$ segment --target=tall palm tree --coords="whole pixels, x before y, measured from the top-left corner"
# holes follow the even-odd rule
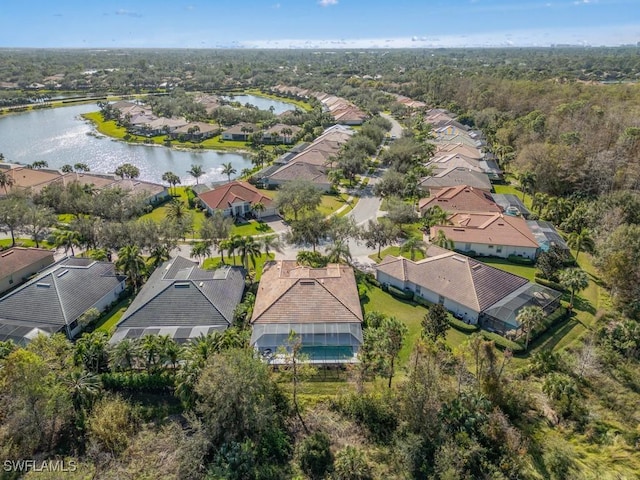
[[[588,228],[582,228],[580,232],[573,232],[568,236],[567,243],[570,247],[576,249],[576,254],[575,258],[577,263],[580,251],[593,252],[595,247],[595,243],[590,231]]]
[[[249,271],[249,260],[255,269],[256,263],[256,257],[260,257],[261,253],[260,243],[255,240],[252,236],[246,236],[240,238],[238,242],[238,246],[240,258],[245,270]]]
[[[191,164],[191,169],[187,172],[196,179],[196,185],[200,184],[199,183],[199,177],[201,177],[204,173],[202,166],[194,164]]]
[[[253,203],[252,210],[257,213],[257,218],[260,219],[261,217],[262,212],[264,212],[266,208],[263,202],[258,202],[254,204]]]
[[[163,263],[170,259],[170,253],[169,248],[165,245],[156,245],[151,249],[149,259],[148,257],[150,268],[154,269],[158,267]]]
[[[536,192],[532,198],[532,209],[537,212],[538,215],[540,215],[542,211],[546,206],[549,198],[548,195],[542,192]]]
[[[570,291],[570,300],[569,304],[571,309],[573,306],[574,295],[577,291],[581,291],[587,288],[589,284],[589,276],[584,270],[577,268],[565,269],[559,273],[559,278],[561,285]]]
[[[175,199],[167,205],[166,217],[172,220],[179,221],[183,219],[188,213],[188,209],[184,202]]]
[[[417,253],[421,253],[424,257],[426,254],[426,244],[420,237],[412,236],[403,243],[400,248],[400,252],[403,253],[410,252],[410,260],[414,261]]]
[[[173,188],[174,190],[173,194],[175,195],[175,187],[177,184],[181,184],[181,179],[174,173],[170,171],[166,171],[162,176],[162,180],[167,183],[169,184],[170,189]]]
[[[12,187],[15,183],[14,178],[7,173],[9,172],[0,171],[0,185],[4,190],[6,195],[8,193],[8,189]]]
[[[447,225],[451,223],[448,219],[450,214],[440,207],[441,206],[436,205],[426,210],[423,216],[425,226],[430,227],[438,225]]]
[[[352,257],[349,246],[347,242],[342,240],[337,240],[329,247],[326,253],[328,258],[329,262],[336,263],[345,263],[350,264]]]
[[[535,186],[536,182],[536,173],[529,171],[525,171],[519,175],[518,179],[523,193],[522,196],[523,203],[524,201],[525,193],[533,194],[533,190]]]
[[[190,255],[191,258],[198,258],[200,265],[204,259],[211,256],[211,243],[207,242],[198,242],[193,244]]]
[[[526,332],[525,349],[528,349],[529,341],[531,332],[545,317],[544,311],[539,306],[525,306],[517,313],[516,320]]]
[[[139,345],[133,340],[129,338],[125,338],[110,348],[110,369],[117,371],[124,370],[131,370],[134,366],[139,354]]]
[[[128,276],[129,279],[134,288],[134,292],[137,292],[139,285],[146,272],[146,264],[138,246],[132,245],[128,245],[121,248],[118,252],[118,258],[116,262],[116,268],[121,272]]]
[[[260,238],[261,247],[265,254],[268,260],[272,250],[281,253],[283,250],[283,246],[281,241],[278,235],[269,235]]]
[[[71,250],[71,255],[75,256],[74,246],[79,248],[80,244],[80,236],[79,232],[72,230],[58,230],[54,236],[54,243],[57,248],[63,247],[66,255],[69,249]]]
[[[442,248],[452,250],[455,246],[454,240],[449,239],[446,235],[443,230],[438,230],[436,238],[432,240],[432,243]]]
[[[227,175],[228,177],[228,182],[230,182],[231,176],[237,173],[237,171],[230,162],[226,163],[222,163],[222,174]]]

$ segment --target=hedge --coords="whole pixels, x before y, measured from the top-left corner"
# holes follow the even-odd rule
[[[534,277],[535,282],[542,285],[553,289],[561,292],[565,292],[566,290],[560,283],[550,280],[543,278],[540,276],[536,274]]]
[[[449,322],[450,326],[459,331],[463,333],[468,334],[473,333],[479,330],[479,326],[476,324],[468,324],[463,321],[456,318],[450,315],[449,318]]]
[[[496,333],[484,331],[480,331],[481,334],[485,340],[492,341],[495,343],[496,347],[502,350],[509,349],[515,354],[519,353],[523,353],[525,351],[524,346],[516,342],[509,340],[502,336]]]
[[[394,296],[401,299],[408,300],[413,300],[413,293],[407,291],[401,290],[393,286],[394,285],[389,285],[388,288],[388,292]]]
[[[166,373],[152,373],[130,371],[132,372],[122,372],[104,373],[100,376],[105,389],[115,391],[145,391],[149,392],[166,391],[173,389],[174,385],[174,377]]]
[[[531,340],[536,338],[545,332],[554,325],[563,321],[568,318],[568,310],[564,307],[560,307],[553,312],[553,313],[549,315],[539,324],[534,328],[531,335]]]
[[[535,261],[529,258],[517,256],[518,255],[509,255],[507,259],[510,262],[515,264],[531,266],[535,264]]]

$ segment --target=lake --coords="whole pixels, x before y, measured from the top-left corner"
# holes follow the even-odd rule
[[[238,174],[245,168],[251,168],[250,158],[236,153],[219,153],[211,150],[199,151],[183,151],[160,146],[133,145],[101,136],[94,136],[95,130],[92,124],[81,118],[80,114],[97,111],[95,103],[65,107],[37,110],[0,117],[0,151],[8,162],[19,162],[25,164],[43,160],[52,168],[59,168],[65,164],[86,163],[92,172],[111,173],[118,166],[124,163],[131,163],[140,169],[142,180],[163,183],[161,179],[164,172],[171,171],[177,174],[181,179],[183,184],[195,184],[195,180],[187,172],[193,164],[200,165],[206,173],[199,179],[200,183],[209,183],[227,179],[221,172],[223,163],[231,162]],[[279,103],[282,111],[293,108],[292,104],[243,94],[252,105],[262,100]]]
[[[238,102],[243,106],[248,103],[256,107],[261,110],[268,110],[273,106],[273,113],[278,115],[288,110],[295,110],[296,106],[293,104],[268,98],[251,95],[246,95],[227,96],[221,96],[221,98],[229,101]]]

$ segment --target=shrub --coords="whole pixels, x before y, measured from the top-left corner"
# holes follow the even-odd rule
[[[359,424],[367,428],[372,438],[377,441],[385,441],[391,438],[398,425],[398,420],[393,406],[383,397],[371,394],[367,394],[359,395],[354,394],[341,397],[333,404],[334,408],[346,416],[354,420]]]
[[[330,448],[330,440],[327,434],[323,432],[316,432],[310,436],[305,438],[301,443],[299,449],[299,461],[301,469],[310,477],[314,479],[324,478],[327,472],[331,470],[333,465],[333,455]]]
[[[166,391],[173,388],[174,384],[174,380],[171,375],[163,373],[131,372],[115,372],[111,373],[105,373],[101,375],[102,382],[105,389],[115,391],[146,391],[151,392],[162,391]]]
[[[412,300],[413,298],[413,293],[407,291],[401,290],[392,285],[388,285],[388,292],[394,296],[398,298],[408,300]]]
[[[484,331],[481,331],[481,335],[487,340],[495,342],[496,347],[502,350],[510,349],[514,354],[524,352],[524,347],[520,344],[516,342],[509,340],[502,336],[496,333]]]
[[[534,277],[535,282],[542,285],[555,290],[562,292],[566,291],[566,290],[560,283],[550,280],[546,279],[541,276],[537,274]]]
[[[449,320],[450,325],[457,330],[462,332],[468,334],[475,332],[480,328],[477,324],[468,324],[463,321],[456,318],[450,315]]]
[[[515,255],[509,255],[507,259],[509,262],[520,265],[524,265],[533,266],[535,263],[535,261],[529,258],[519,256]]]

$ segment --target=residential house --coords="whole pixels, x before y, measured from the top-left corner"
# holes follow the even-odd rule
[[[328,177],[326,167],[319,166],[302,162],[296,162],[292,161],[269,175],[269,176],[262,179],[263,184],[268,188],[275,188],[294,180],[305,180],[311,182],[320,190],[327,192],[331,189],[331,182]]]
[[[419,181],[419,186],[426,189],[442,188],[456,186],[464,185],[489,192],[492,188],[489,176],[482,172],[478,172],[462,167],[453,167],[442,170],[435,170],[432,175],[424,178]]]
[[[273,200],[265,195],[252,185],[243,181],[232,181],[232,182],[221,185],[211,190],[198,194],[198,198],[211,215],[214,211],[221,211],[225,216],[242,217],[250,216],[254,215],[259,218],[265,216],[277,215],[277,211],[274,204]],[[261,204],[264,210],[255,210],[256,204]]]
[[[479,160],[460,154],[441,154],[432,158],[425,166],[434,168],[434,174],[441,171],[451,168],[465,168],[470,170],[487,174],[490,180],[499,180],[503,178],[503,173],[494,161],[485,159]]]
[[[346,265],[330,264],[323,268],[312,268],[298,265],[294,260],[265,263],[257,293],[251,321],[252,333],[250,344],[271,363],[279,364],[278,349],[286,348],[289,335],[292,331],[301,338],[302,353],[308,355],[311,364],[337,365],[356,361],[359,348],[362,343],[362,314],[356,281],[352,268]]]
[[[481,212],[473,212],[469,213],[455,213],[447,219],[451,225],[445,225],[435,226],[430,229],[430,238],[437,238],[439,230],[443,232],[446,237],[453,242],[456,250],[463,252],[472,252],[480,256],[492,256],[507,258],[511,255],[520,256],[526,258],[535,259],[538,255],[540,246],[524,219],[499,213]]]
[[[526,279],[493,267],[463,255],[435,247],[431,247],[428,252],[428,257],[417,262],[400,257],[386,256],[376,269],[376,278],[382,285],[391,285],[399,289],[413,293],[417,297],[434,304],[441,304],[456,317],[470,324],[479,324],[485,328],[497,331],[503,334],[512,331],[517,333],[521,326],[517,320],[518,312],[526,306],[539,306],[548,314],[554,311],[559,305],[561,293],[546,287],[532,283]]]
[[[224,266],[215,270],[206,270],[199,268],[197,262],[178,256],[157,268],[135,298],[118,323],[110,342],[117,343],[126,338],[133,339],[151,334],[166,335],[181,343],[208,333],[225,331],[233,322],[234,311],[242,298],[245,285],[245,271],[239,267]]]
[[[217,134],[219,130],[218,126],[203,122],[191,122],[177,128],[171,132],[170,136],[174,139],[180,139],[184,141],[202,141],[211,138]]]
[[[54,251],[45,249],[35,248],[13,247],[0,252],[0,294],[18,286],[25,282],[33,275],[54,262]]]
[[[494,202],[490,194],[484,190],[477,189],[466,185],[451,187],[447,187],[440,189],[432,189],[430,196],[419,200],[418,207],[422,216],[430,209],[437,206],[447,212],[493,212],[502,213],[502,208]]]
[[[73,257],[64,259],[50,266],[25,284],[12,291],[0,299],[0,340],[12,339],[21,343],[26,343],[38,333],[52,334],[58,332],[65,333],[70,340],[80,333],[83,328],[79,321],[83,314],[92,308],[103,311],[118,299],[119,295],[125,288],[125,276],[116,274],[114,264],[107,262],[101,262],[86,258]]]
[[[229,128],[222,132],[222,140],[244,141],[248,141],[253,133],[259,133],[263,130],[257,125],[244,122],[241,122]]]
[[[294,125],[280,124],[276,124],[263,132],[262,137],[262,142],[268,144],[290,144],[294,143],[297,136],[302,129],[299,127]]]
[[[477,148],[461,143],[436,143],[436,151],[434,156],[450,154],[460,154],[465,156],[479,161],[483,159],[485,155]]]

